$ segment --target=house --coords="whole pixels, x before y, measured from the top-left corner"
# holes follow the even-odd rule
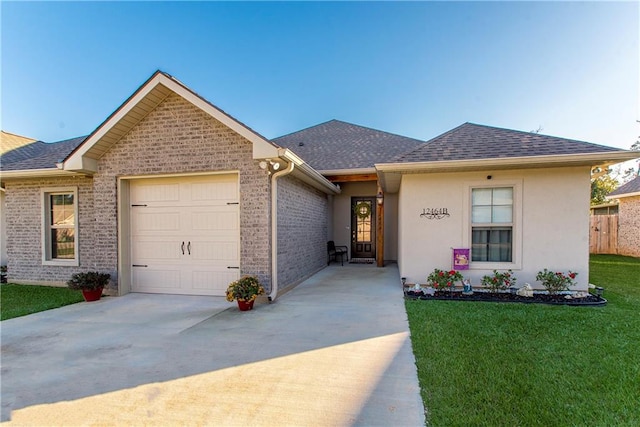
[[[8,274],[10,282],[63,283],[76,271],[99,270],[112,274],[109,292],[115,295],[138,292],[208,295],[223,295],[228,283],[243,274],[256,274],[265,285],[271,300],[326,266],[326,240],[349,247],[350,260],[384,266],[387,261],[398,261],[401,275],[420,283],[432,269],[451,267],[451,248],[469,248],[472,254],[467,275],[475,284],[490,270],[512,268],[521,280],[533,283],[536,272],[544,268],[578,271],[578,289],[587,288],[589,179],[591,168],[635,158],[636,153],[583,142],[468,123],[426,142],[335,120],[270,140],[225,113],[173,77],[159,70],[88,136],[52,144],[36,142],[2,156],[1,181],[6,197]]]
[[[609,199],[619,199],[618,212],[618,254],[631,256],[640,257],[640,175],[632,180],[621,186],[606,197]]]
[[[5,155],[21,147],[35,142],[34,139],[10,133],[4,131],[0,131],[0,154],[4,160]],[[6,249],[7,238],[6,227],[3,226],[6,222],[5,209],[5,197],[4,188],[0,186],[0,223],[3,227],[0,227],[0,265],[5,266],[8,259]]]

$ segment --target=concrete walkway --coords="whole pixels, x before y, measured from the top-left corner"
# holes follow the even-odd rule
[[[2,322],[2,421],[9,425],[128,425],[349,426],[354,425],[423,426],[425,421],[397,269],[395,264],[382,269],[371,266],[347,265],[326,268],[272,304],[258,304],[251,312],[239,312],[236,305],[221,298],[165,295],[133,294],[92,303],[83,303]]]

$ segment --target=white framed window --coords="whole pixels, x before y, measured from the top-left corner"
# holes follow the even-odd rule
[[[471,249],[470,269],[521,269],[522,222],[522,184],[520,180],[499,182],[493,181],[490,185],[485,182],[471,183],[467,185],[467,194],[465,206],[465,218],[468,218],[463,227],[465,244]]]
[[[490,262],[509,263],[513,262],[513,187],[496,187],[494,188],[473,188],[471,194],[471,262]]]
[[[42,218],[43,222],[42,231],[42,243],[43,265],[68,265],[75,266],[79,265],[78,250],[78,232],[77,215],[78,209],[77,188],[51,188],[42,190],[43,211]]]

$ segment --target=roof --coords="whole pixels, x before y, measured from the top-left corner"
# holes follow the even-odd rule
[[[57,169],[56,164],[61,162],[78,146],[83,142],[86,137],[78,137],[54,143],[47,143],[40,141],[36,141],[2,154],[0,158],[0,170],[5,171],[29,170],[38,169]]]
[[[330,121],[299,131],[273,139],[273,142],[285,148],[289,148],[306,161],[313,168],[321,171],[354,169],[373,168],[375,163],[384,163],[399,155],[424,143],[424,141],[353,124],[337,120]]]
[[[621,186],[609,194],[608,193],[607,198],[613,198],[628,197],[638,195],[640,195],[640,175]]]
[[[418,147],[393,159],[394,163],[415,162],[455,161],[464,160],[559,155],[596,153],[622,151],[616,148],[580,141],[538,134],[475,124],[467,122],[430,140]]]
[[[3,131],[0,131],[0,154],[3,154],[25,145],[31,143],[36,140],[34,139]]]

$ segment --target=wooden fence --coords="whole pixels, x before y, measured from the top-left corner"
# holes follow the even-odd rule
[[[590,218],[590,253],[595,254],[618,254],[618,215],[592,215]]]

